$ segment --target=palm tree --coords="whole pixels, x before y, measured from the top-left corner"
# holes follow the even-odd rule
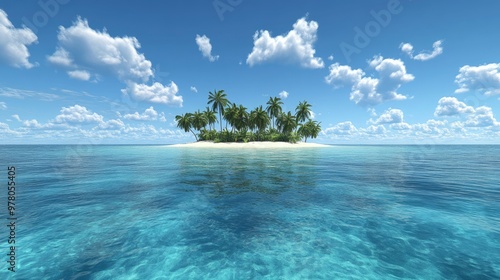
[[[193,114],[192,115],[191,124],[192,122],[192,127],[199,131],[207,125],[208,121],[204,113],[200,112],[200,109]]]
[[[272,119],[272,126],[274,130],[275,118],[277,118],[282,112],[282,108],[281,106],[283,103],[279,97],[273,97],[275,98],[270,97],[269,101],[265,104],[269,105],[266,108],[266,110],[269,115]]]
[[[296,116],[295,116],[290,112],[286,113],[288,114],[282,113],[278,116],[278,117],[276,121],[278,129],[284,134],[290,134],[297,126]]]
[[[266,109],[260,106],[249,112],[244,106],[229,102],[226,95],[223,90],[209,92],[208,105],[205,111],[198,110],[193,113],[188,113],[176,116],[177,126],[187,132],[191,130],[197,141],[201,140],[228,141],[254,141],[251,139],[268,139],[272,141],[288,141],[294,143],[303,137],[305,142],[309,138],[316,138],[321,131],[320,123],[311,119],[312,113],[310,104],[306,101],[300,102],[295,111],[295,115],[291,111],[284,113],[281,107],[283,103],[279,97],[273,97],[269,98]],[[214,125],[218,120],[220,123],[220,132],[216,132]],[[224,119],[226,123],[226,128],[222,131],[222,123]],[[227,130],[230,124],[232,130]],[[272,122],[272,129],[268,129]],[[220,115],[217,120],[217,113]],[[198,130],[198,134],[194,133]]]
[[[235,127],[236,117],[237,119],[238,108],[236,104],[234,103],[224,109],[225,110],[224,117],[226,121],[226,124],[230,124],[232,128],[232,131],[234,131]]]
[[[302,124],[298,130],[299,134],[304,137],[304,141],[307,142],[307,137],[316,138],[321,131],[321,127],[319,122],[310,120],[309,119],[306,123]]]
[[[306,101],[302,102],[300,102],[298,106],[296,108],[296,116],[297,122],[302,122],[306,120],[306,119],[310,119],[311,115],[311,105]]]
[[[256,129],[255,118],[256,111],[258,108],[255,109],[250,111],[248,115],[248,127],[252,132]]]
[[[198,139],[196,135],[192,129],[193,127],[193,114],[189,113],[187,113],[185,114],[176,116],[175,119],[177,123],[177,127],[182,129],[186,132],[192,132],[195,137],[196,141],[198,141]]]
[[[270,122],[269,116],[268,115],[261,105],[251,112],[250,116],[250,120],[251,128],[257,128],[259,132],[263,132],[266,129]]]
[[[216,111],[219,113],[220,131],[222,131],[222,114],[224,113],[224,109],[228,103],[227,95],[224,92],[224,90],[214,90],[214,92],[209,92],[208,104],[212,104],[212,109],[215,113]]]
[[[234,121],[234,124],[237,130],[240,131],[245,129],[248,128],[248,122],[249,116],[247,111],[246,110],[247,108],[242,105],[239,105],[237,108]]]
[[[310,134],[311,138],[316,138],[322,130],[321,127],[320,122],[314,121],[313,122],[314,125],[311,126],[311,129]]]
[[[204,114],[207,120],[208,126],[209,124],[209,129],[212,130],[212,124],[216,124],[215,123],[217,120],[215,113],[215,112],[208,107],[206,107],[206,111],[205,109]]]

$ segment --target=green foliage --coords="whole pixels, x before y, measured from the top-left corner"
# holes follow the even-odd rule
[[[224,109],[229,103],[227,96],[224,92],[224,90],[214,90],[214,92],[209,92],[208,104],[212,104],[212,110],[219,113],[220,131],[222,131],[222,120],[221,122],[222,117],[221,117],[224,112]]]
[[[278,130],[282,132],[280,133],[286,134],[290,134],[297,126],[297,118],[289,112],[287,114],[283,113],[279,115],[276,122],[277,122]]]
[[[215,140],[218,136],[218,134],[216,130],[208,130],[204,129],[200,131],[199,138],[202,141],[215,141]]]
[[[304,122],[305,120],[309,120],[311,116],[311,109],[309,108],[313,107],[306,101],[302,102],[299,102],[299,104],[296,108],[296,114],[295,116],[297,120],[297,122]]]
[[[249,120],[249,125],[250,129],[257,129],[259,133],[262,133],[267,128],[270,123],[270,119],[266,112],[267,111],[264,111],[262,106],[260,106],[256,108],[250,113]]]
[[[300,137],[304,137],[304,141],[307,142],[307,137],[316,138],[321,131],[320,123],[316,121],[309,120],[305,123],[300,125],[299,130],[298,128],[298,133]]]
[[[269,105],[266,108],[267,113],[268,113],[272,120],[272,127],[274,130],[275,126],[275,119],[282,113],[282,109],[281,105],[283,105],[283,103],[279,97],[273,97],[275,98],[270,97],[269,101],[265,104]]]
[[[187,113],[185,114],[176,116],[175,119],[177,123],[177,127],[182,129],[186,132],[192,132],[198,142],[198,140],[197,136],[192,129],[193,127],[193,114],[189,113]]]
[[[207,120],[209,127],[210,130],[212,130],[212,125],[213,125],[217,122],[217,118],[215,112],[208,107],[205,108],[207,109],[203,112],[205,116],[205,117]]]
[[[220,133],[219,132],[219,138],[221,142],[233,142],[234,137],[231,132],[226,129]]]
[[[208,120],[205,114],[200,112],[199,110],[192,114],[191,120],[192,124],[192,127],[199,131],[203,128],[208,124]]]
[[[260,106],[249,112],[246,107],[229,102],[226,95],[223,90],[209,92],[208,104],[213,107],[206,107],[206,110],[202,112],[199,110],[193,113],[188,113],[176,116],[177,126],[187,132],[192,132],[197,141],[213,141],[214,143],[227,142],[273,141],[297,143],[303,137],[305,142],[309,138],[316,138],[321,131],[320,123],[311,120],[311,105],[306,101],[302,102],[296,107],[295,114],[289,112],[285,113],[281,112],[283,103],[279,97],[270,98],[266,104],[268,105],[265,110]],[[226,128],[222,130],[222,118],[226,119]],[[214,124],[220,122],[220,131],[216,130]],[[198,135],[194,132],[198,130]],[[216,112],[219,116],[218,120]]]

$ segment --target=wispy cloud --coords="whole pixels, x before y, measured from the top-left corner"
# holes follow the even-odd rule
[[[414,48],[412,44],[408,43],[401,43],[399,48],[411,58],[415,60],[424,61],[426,61],[434,58],[443,53],[442,40],[437,41],[433,43],[433,48],[432,52],[428,52],[424,51],[421,52],[416,55],[414,55]]]
[[[40,100],[43,101],[54,101],[60,99],[61,99],[61,97],[55,94],[40,92],[29,90],[17,89],[5,87],[6,88],[0,88],[0,96],[11,98],[23,99],[27,98]]]

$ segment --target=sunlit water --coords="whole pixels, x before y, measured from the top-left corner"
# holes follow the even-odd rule
[[[298,150],[286,149],[225,150],[176,148],[161,146],[0,146],[2,176],[0,217],[6,224],[7,166],[17,167],[17,182],[16,274],[7,270],[8,228],[1,229],[2,242],[0,247],[2,259],[0,279],[500,279],[500,146],[344,146]]]

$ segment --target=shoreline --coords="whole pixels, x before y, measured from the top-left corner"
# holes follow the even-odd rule
[[[201,141],[197,142],[182,144],[173,144],[166,147],[197,148],[239,148],[237,149],[246,148],[261,148],[265,149],[282,148],[316,148],[333,147],[329,145],[320,144],[316,143],[307,143],[301,142],[297,143],[281,142],[275,142],[265,141],[259,142],[259,141],[243,143],[237,142],[226,142],[216,143],[208,141]]]

